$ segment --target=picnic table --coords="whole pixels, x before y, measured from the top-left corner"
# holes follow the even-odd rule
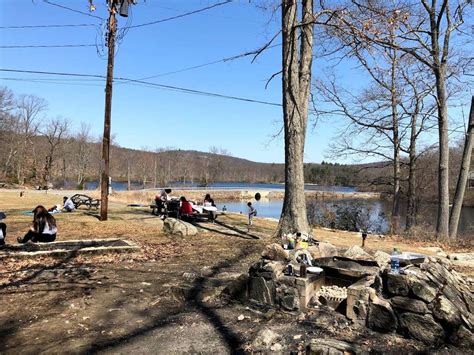
[[[100,205],[100,199],[94,199],[84,194],[76,194],[71,197],[71,199],[74,204],[76,209],[80,207],[81,206],[87,206],[89,210],[93,207],[97,209]]]

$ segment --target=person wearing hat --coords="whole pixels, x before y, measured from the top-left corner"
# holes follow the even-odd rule
[[[67,212],[72,212],[75,208],[75,206],[72,200],[66,196],[64,196],[63,199],[63,210]]]
[[[2,222],[1,221],[6,218],[6,216],[4,212],[0,212],[0,246],[5,244],[6,232],[6,224]]]

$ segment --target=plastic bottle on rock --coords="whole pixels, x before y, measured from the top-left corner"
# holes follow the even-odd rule
[[[398,248],[394,248],[392,253],[391,256],[391,273],[394,274],[399,274],[400,272],[400,266],[399,257],[400,253]]]

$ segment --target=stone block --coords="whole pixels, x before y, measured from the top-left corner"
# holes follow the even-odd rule
[[[365,324],[367,319],[369,302],[371,298],[375,295],[375,290],[371,286],[374,281],[374,277],[366,279],[363,279],[348,287],[347,290],[347,299],[346,316],[353,321],[359,323]]]
[[[357,260],[373,260],[373,257],[360,247],[358,246],[351,246],[343,255],[343,256],[349,258]]]
[[[457,331],[453,333],[450,339],[451,342],[458,347],[462,347],[468,349],[474,349],[474,334],[465,327],[463,325],[459,327]]]
[[[405,331],[410,337],[431,345],[435,345],[443,341],[445,335],[442,327],[435,321],[431,315],[427,314],[423,315],[406,312],[400,315],[400,325],[401,329]]]
[[[380,268],[384,267],[390,264],[391,259],[389,254],[382,251],[376,251],[374,255],[374,258]]]
[[[403,296],[407,296],[409,293],[409,279],[406,275],[396,274],[387,273],[386,276],[386,286],[387,290],[390,294]]]
[[[411,290],[415,296],[428,303],[432,302],[436,296],[437,294],[437,289],[430,284],[432,283],[429,283],[421,279],[414,277],[410,277]]]
[[[445,296],[441,295],[434,300],[430,305],[430,309],[431,309],[435,318],[446,323],[451,327],[459,327],[462,321],[460,312],[458,308],[449,300]]]
[[[273,282],[265,280],[265,278],[261,277],[251,277],[249,283],[249,298],[255,301],[260,304],[275,305],[275,286]]]
[[[427,305],[422,301],[407,297],[395,296],[389,300],[393,308],[404,311],[408,311],[413,313],[424,314],[429,312]]]
[[[323,242],[318,242],[320,243],[316,246],[312,246],[307,249],[313,259],[317,259],[319,258],[337,256],[338,252],[337,248],[333,245],[329,243]]]
[[[382,332],[390,332],[396,330],[398,326],[397,318],[389,302],[383,299],[376,297],[370,304],[368,313],[367,324],[369,328]]]

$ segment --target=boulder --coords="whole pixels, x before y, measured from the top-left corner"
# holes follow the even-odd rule
[[[372,256],[363,250],[361,247],[357,246],[351,246],[343,255],[343,256],[349,258],[357,260],[373,260]]]
[[[404,311],[408,311],[413,313],[424,314],[429,312],[427,305],[422,301],[406,297],[396,296],[392,298],[391,297],[390,302],[393,308]]]
[[[367,321],[368,328],[382,332],[390,332],[396,330],[398,326],[397,318],[389,302],[376,296],[370,304]]]
[[[461,325],[458,330],[451,335],[450,341],[455,345],[459,347],[463,347],[469,349],[474,349],[474,334],[465,327]]]
[[[432,302],[436,296],[437,294],[437,290],[432,284],[425,281],[416,277],[410,277],[411,290],[415,296],[428,303]]]
[[[251,277],[249,281],[249,298],[257,303],[262,304],[274,305],[275,301],[275,287],[273,281],[267,281],[262,277]]]
[[[409,279],[406,275],[396,274],[387,273],[386,276],[386,287],[388,292],[394,295],[407,296],[409,293],[410,288]]]
[[[430,305],[432,311],[434,316],[438,320],[443,321],[450,325],[450,327],[457,327],[461,324],[462,320],[461,319],[461,315],[459,309],[449,300],[445,296],[441,295],[434,300]]]
[[[266,246],[265,247],[261,255],[264,258],[270,260],[275,260],[284,261],[288,259],[289,257],[289,252],[286,250],[280,245],[276,243],[273,243]]]
[[[409,336],[413,338],[421,341],[427,344],[434,345],[439,343],[443,341],[444,337],[444,331],[442,327],[435,321],[431,315],[427,314],[423,315],[406,312],[400,315],[400,326]]]
[[[337,256],[338,254],[337,248],[333,245],[329,243],[323,242],[319,242],[319,244],[315,246],[312,246],[307,249],[313,259],[315,259],[327,257]]]
[[[224,293],[230,296],[231,298],[239,300],[245,300],[247,297],[248,275],[244,274],[243,274],[236,279],[232,281],[224,288],[223,293]]]
[[[384,267],[391,263],[391,259],[389,254],[382,251],[376,251],[374,255],[374,258],[377,263],[379,267]]]
[[[197,228],[191,224],[187,222],[180,220],[172,218],[166,218],[164,222],[163,229],[165,233],[175,235],[185,236],[192,235],[196,235],[198,232]]]

